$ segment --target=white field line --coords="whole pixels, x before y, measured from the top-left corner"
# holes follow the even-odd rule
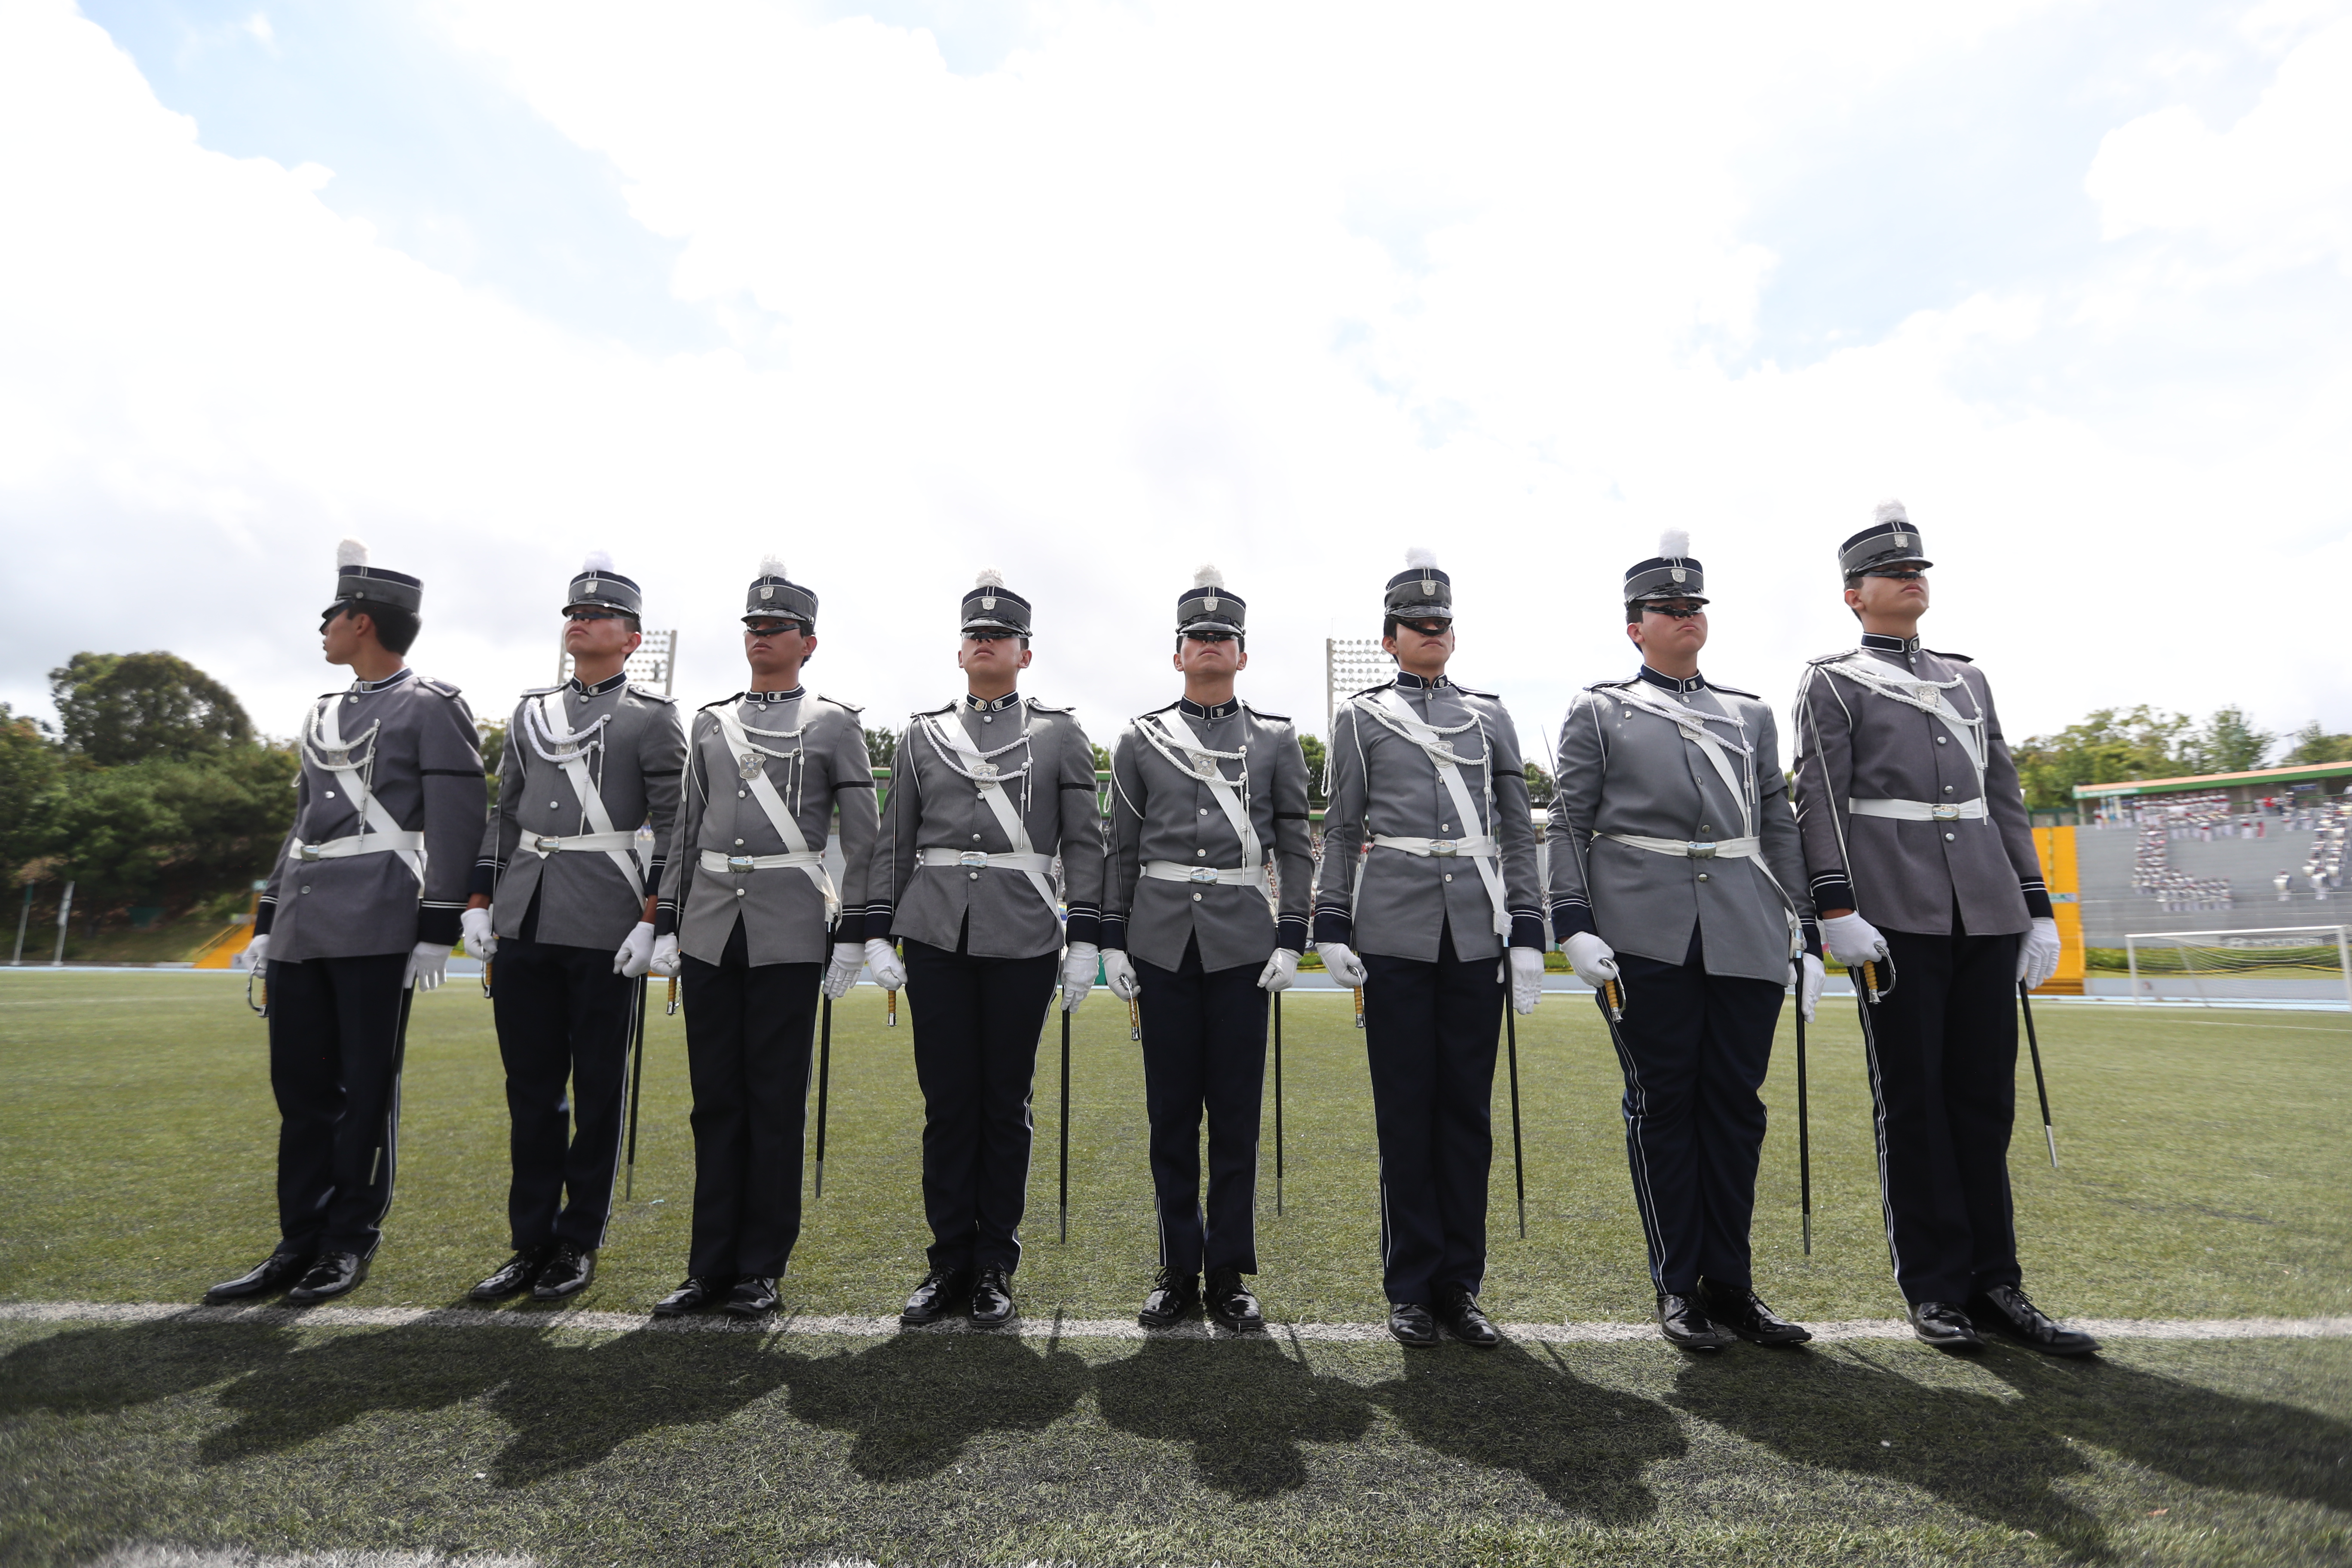
[[[980,1331],[959,1321],[910,1331],[892,1318],[783,1313],[763,1322],[745,1322],[718,1315],[669,1319],[608,1311],[367,1307],[207,1307],[166,1303],[0,1302],[0,1322],[180,1323],[380,1329],[419,1326],[620,1332],[748,1332],[801,1336],[887,1337],[908,1332],[958,1333]],[[2074,1325],[2106,1339],[2166,1341],[2352,1338],[2352,1316],[2329,1317],[2177,1320],[2067,1320]],[[1082,1320],[1024,1316],[1005,1331],[1027,1337],[1139,1341],[1155,1338],[1224,1339],[1236,1337],[1195,1322],[1168,1331],[1146,1331],[1131,1320]],[[1646,1321],[1500,1324],[1508,1338],[1528,1342],[1574,1343],[1639,1342],[1657,1340],[1656,1325]],[[1272,1332],[1308,1342],[1381,1342],[1389,1337],[1381,1323],[1276,1323]],[[1910,1339],[1907,1322],[1888,1318],[1809,1323],[1818,1342]]]

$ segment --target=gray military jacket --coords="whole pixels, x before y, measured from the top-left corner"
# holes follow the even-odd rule
[[[1345,943],[1363,952],[1421,961],[1438,959],[1441,930],[1449,927],[1454,956],[1465,959],[1499,956],[1503,946],[1486,883],[1470,856],[1422,855],[1379,846],[1360,859],[1360,847],[1384,836],[1445,841],[1482,836],[1496,841],[1510,945],[1541,950],[1545,944],[1529,796],[1514,724],[1497,698],[1441,679],[1432,684],[1402,671],[1392,683],[1357,693],[1338,710],[1329,752],[1327,810],[1316,886],[1315,940]],[[1424,748],[1369,710],[1391,689],[1461,761],[1456,764],[1477,816],[1465,822]]]
[[[914,715],[898,744],[867,899],[868,938],[903,938],[984,957],[1027,957],[1062,951],[1065,942],[1098,942],[1105,853],[1091,745],[1069,710],[1046,707],[1016,694],[985,703],[968,695],[950,705]],[[1037,855],[1058,859],[1059,887],[1046,872],[1046,888],[1066,909],[1066,921],[1025,872],[1003,864],[981,864],[986,856],[1017,850],[979,784],[989,768]],[[971,754],[954,745],[953,735],[963,736]]]
[[[1796,702],[1795,801],[1812,900],[1820,910],[1857,909],[1873,926],[1920,934],[1949,934],[1956,909],[1968,934],[2017,933],[2052,912],[2015,768],[2000,731],[1985,676],[1961,656],[1931,652],[1908,640],[1865,635],[1862,650],[1810,661]],[[1909,803],[1915,820],[1853,811],[1856,801]],[[1883,689],[1889,683],[1916,698],[1930,691],[1952,722]],[[1928,815],[1938,807],[1952,813],[1941,820]]]
[[[678,799],[685,741],[673,700],[615,677],[591,689],[577,681],[525,693],[509,721],[498,801],[482,838],[472,890],[492,897],[497,935],[519,937],[534,895],[540,900],[536,940],[560,945],[615,949],[643,916],[645,900],[661,879]],[[612,831],[630,834],[650,822],[656,848],[649,867],[638,863],[634,847],[623,853],[636,871],[626,876],[612,856],[599,849],[554,846],[547,841],[597,832],[561,757],[577,750]],[[561,728],[552,730],[544,717],[544,698],[561,697]]]
[[[656,932],[677,932],[684,954],[718,964],[739,918],[744,923],[748,960],[753,965],[825,962],[833,942],[863,942],[863,897],[877,837],[875,782],[857,708],[796,688],[785,693],[740,694],[698,710],[692,720],[681,798],[656,912]],[[771,783],[808,851],[823,855],[836,812],[845,868],[842,883],[833,889],[841,908],[829,921],[824,887],[801,865],[719,868],[717,860],[783,855],[793,850],[757,796],[753,771]],[[730,747],[717,713],[730,707],[745,730],[746,749]]]
[[[269,874],[257,916],[256,933],[270,935],[268,959],[275,962],[405,952],[422,942],[454,946],[486,805],[478,741],[472,715],[457,689],[403,669],[386,679],[322,695],[304,719],[294,825]],[[362,836],[361,802],[354,799],[354,779],[383,814],[367,824],[367,832],[422,833],[418,851],[341,854],[341,841]],[[324,855],[314,861],[300,858],[304,846]]]
[[[1597,684],[1573,700],[1562,727],[1547,844],[1554,929],[1561,942],[1580,931],[1594,931],[1615,951],[1672,964],[1684,963],[1696,931],[1706,973],[1784,984],[1790,975],[1791,920],[1811,921],[1796,823],[1790,806],[1771,710],[1760,699],[1696,678],[1677,681],[1645,668],[1633,680]],[[1661,707],[1719,716],[1731,722],[1701,721],[1738,785],[1736,792],[1699,742]],[[1738,853],[1692,857],[1689,847],[1757,838],[1760,858]],[[1626,843],[1627,837],[1684,845],[1681,855]]]
[[[1166,971],[1180,968],[1189,942],[1198,940],[1201,966],[1207,971],[1263,964],[1277,944],[1303,953],[1307,942],[1313,868],[1304,756],[1291,720],[1257,712],[1237,700],[1208,707],[1181,700],[1129,723],[1114,749],[1110,860],[1105,899],[1102,942]],[[1244,866],[1244,841],[1201,770],[1213,765],[1232,784],[1233,796],[1257,837],[1260,854],[1276,871],[1278,914],[1263,873],[1255,883],[1177,881],[1143,874],[1154,863],[1211,872]],[[1171,742],[1160,725],[1171,718],[1202,748],[1224,755],[1199,758]]]

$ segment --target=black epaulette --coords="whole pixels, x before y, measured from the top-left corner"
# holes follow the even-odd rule
[[[1059,714],[1069,714],[1075,711],[1074,706],[1056,706],[1045,704],[1032,699],[1027,700],[1027,705],[1034,711]]]
[[[1368,696],[1395,685],[1392,679],[1350,694],[1350,699]]]
[[[910,715],[910,720],[950,714],[955,711],[958,705],[955,701],[950,701],[931,710],[919,710]]]
[[[1973,664],[1971,657],[1948,651],[1924,648],[1920,651],[1931,653],[1936,657],[1966,664]]]
[[[565,689],[568,682],[550,686],[545,688],[529,689],[520,694],[522,699],[529,699],[555,693]]]
[[[1809,666],[1821,667],[1841,662],[1853,655],[1858,649],[1850,648],[1828,655],[1811,658],[1805,661]]]
[[[701,706],[697,711],[700,712],[712,710],[740,700],[747,693],[740,691]]]
[[[677,700],[674,696],[653,689],[648,686],[635,682],[629,682],[625,689],[632,694],[675,707]]]
[[[1637,677],[1615,681],[1604,681],[1593,683],[1583,689],[1587,691],[1597,691],[1604,689],[1612,689],[1630,687],[1635,684]]]
[[[1451,682],[1453,689],[1463,695],[1480,698],[1484,700],[1500,701],[1498,693],[1468,687],[1459,682]]]
[[[854,714],[862,713],[864,708],[860,705],[854,704],[820,693],[816,693],[817,700],[831,703]]]
[[[461,694],[460,689],[454,685],[431,678],[420,675],[415,678],[415,683],[422,688],[432,691],[446,700],[457,700]]]
[[[1742,689],[1719,685],[1710,682],[1706,689],[1727,694],[1759,701],[1764,700],[1759,694]]]
[[[1263,711],[1244,701],[1242,706],[1248,714],[1260,720],[1271,722],[1293,722],[1291,716]]]

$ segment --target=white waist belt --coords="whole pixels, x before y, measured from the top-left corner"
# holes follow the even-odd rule
[[[1904,799],[1849,799],[1848,805],[1850,815],[1912,821],[1945,821],[1984,818],[1987,814],[1985,801],[1981,797],[1964,802],[1940,805],[1929,802]]]
[[[1141,875],[1151,879],[1212,885],[1254,886],[1262,882],[1262,868],[1216,868],[1155,859],[1142,865]]]
[[[1037,853],[963,851],[944,847],[926,847],[919,850],[919,865],[935,868],[956,867],[1003,868],[1026,873],[1044,874],[1051,869],[1051,857]]]
[[[730,856],[716,850],[704,849],[698,854],[700,869],[717,874],[743,873],[760,869],[797,868],[822,865],[823,852],[811,851],[751,856]]]
[[[520,847],[534,851],[543,858],[562,851],[592,851],[598,852],[632,851],[635,847],[636,835],[633,832],[614,831],[570,836],[525,836]]]
[[[1709,840],[1684,840],[1612,833],[1604,833],[1601,837],[1612,841],[1654,853],[1695,859],[1724,858],[1759,858],[1760,852],[1760,837],[1754,837]]]
[[[347,858],[373,853],[424,850],[425,845],[423,832],[397,831],[351,836],[317,843],[307,843],[294,839],[289,847],[289,858],[306,862]]]
[[[1495,858],[1498,856],[1498,845],[1492,837],[1480,836],[1454,839],[1441,839],[1419,837],[1374,835],[1372,840],[1375,847],[1394,849],[1421,858]]]

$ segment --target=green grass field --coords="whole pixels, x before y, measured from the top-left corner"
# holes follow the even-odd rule
[[[2057,1364],[2006,1349],[1964,1363],[1888,1339],[1691,1361],[1660,1343],[1515,1343],[1492,1355],[1276,1333],[1260,1342],[1055,1336],[1052,1322],[1131,1315],[1153,1265],[1139,1066],[1120,1007],[1098,995],[1075,1028],[1070,1242],[1054,1240],[1056,1039],[1041,1051],[1028,1250],[1017,1282],[1030,1335],[615,1332],[520,1306],[499,1326],[0,1321],[0,1563],[83,1563],[117,1542],[503,1551],[548,1562],[1400,1563],[2346,1562],[2352,1552],[2352,1339],[2122,1340],[2095,1363]],[[2029,1286],[2053,1310],[2104,1318],[2308,1317],[2352,1312],[2352,1157],[2342,1134],[2352,1026],[2325,1014],[2186,1015],[2051,1005],[2040,1014],[2064,1170],[2050,1170],[2028,1112],[2012,1159]],[[274,1131],[262,1035],[236,982],[204,975],[0,974],[0,1050],[10,1090],[0,1126],[0,1300],[185,1302],[269,1247]],[[1640,1320],[1649,1303],[1616,1115],[1617,1073],[1590,1005],[1555,996],[1520,1030],[1528,1237],[1517,1239],[1505,1091],[1499,1075],[1488,1308],[1504,1322]],[[446,1307],[503,1255],[504,1110],[488,1007],[468,984],[420,999],[411,1036],[399,1193],[374,1272],[351,1306]],[[1287,1004],[1286,1213],[1274,1215],[1269,1115],[1260,1205],[1261,1292],[1276,1324],[1369,1323],[1379,1317],[1369,1092],[1350,1011],[1336,994]],[[828,1176],[783,1289],[789,1311],[890,1313],[921,1272],[917,1097],[907,1040],[866,990],[837,1011]],[[1759,1288],[1788,1314],[1822,1321],[1896,1315],[1879,1222],[1860,1047],[1851,1014],[1830,1008],[1811,1036],[1815,1257],[1799,1249],[1792,1040],[1782,1037],[1756,1227]],[[584,1310],[638,1313],[682,1271],[691,1188],[680,1020],[655,1018],[635,1199],[618,1216]]]

